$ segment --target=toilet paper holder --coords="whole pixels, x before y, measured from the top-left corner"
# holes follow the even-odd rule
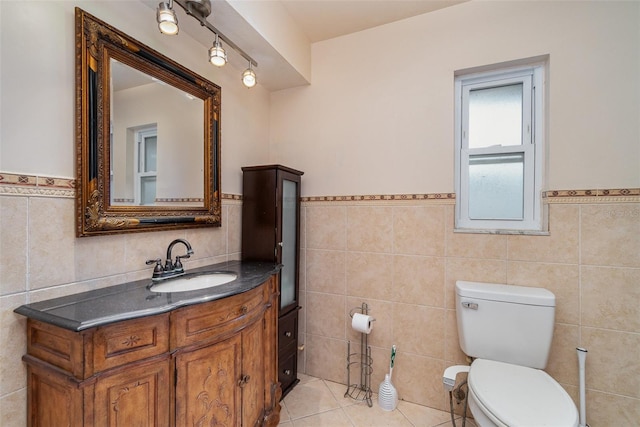
[[[360,333],[360,352],[351,353],[351,340],[348,341],[347,356],[347,389],[343,397],[349,396],[354,399],[366,401],[369,407],[372,407],[372,392],[370,383],[373,363],[371,355],[371,348],[368,344],[368,334],[364,333]],[[369,312],[368,305],[364,301],[360,307],[355,307],[350,310],[349,314],[352,319],[355,313],[359,312],[364,315],[368,316]],[[360,368],[360,382],[352,384],[351,379],[352,368],[356,368],[358,365]],[[376,321],[372,317],[371,321]]]

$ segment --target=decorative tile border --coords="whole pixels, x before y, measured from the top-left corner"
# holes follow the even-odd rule
[[[14,195],[33,196],[54,197],[71,198],[75,197],[75,179],[54,177],[46,177],[34,175],[30,175],[9,173],[0,173],[0,195]]]
[[[451,200],[455,199],[455,193],[434,193],[432,194],[412,194],[390,195],[367,195],[345,196],[316,196],[302,197],[301,202],[318,202],[341,201],[391,201],[395,200],[399,201],[420,200]]]
[[[627,189],[603,189],[581,190],[552,190],[543,192],[543,201],[550,204],[557,203],[604,203],[611,202],[615,203],[626,202],[640,202],[640,188],[629,188]]]
[[[242,195],[232,194],[228,194],[222,193],[221,195],[221,199],[224,200],[241,201],[242,199]]]
[[[72,178],[48,177],[41,176],[0,172],[0,195],[12,195],[58,197],[75,197],[76,180]],[[603,203],[640,202],[640,188],[624,188],[620,189],[557,190],[551,190],[543,192],[543,202],[548,203]],[[424,201],[438,201],[446,203],[455,203],[455,193],[432,193],[428,194],[369,195],[319,196],[308,196],[300,198],[302,203],[340,202],[391,202]],[[221,199],[227,201],[242,201],[242,195],[221,193]]]

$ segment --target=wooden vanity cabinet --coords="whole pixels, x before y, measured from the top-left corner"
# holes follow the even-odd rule
[[[28,353],[24,356],[28,373],[28,426],[110,426],[188,426],[211,425],[240,426],[277,426],[279,419],[281,392],[277,381],[276,362],[277,304],[276,275],[263,284],[247,292],[222,299],[177,309],[169,313],[120,322],[79,332],[74,332],[32,319],[28,320]]]
[[[298,383],[297,372],[299,293],[300,225],[300,189],[303,172],[279,165],[243,167],[242,248],[242,260],[247,261],[265,261],[283,264],[279,279],[279,300],[278,375],[284,396]]]

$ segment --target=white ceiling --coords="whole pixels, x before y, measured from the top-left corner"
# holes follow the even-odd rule
[[[250,2],[280,2],[312,44],[313,43],[375,27],[458,4],[470,0],[239,0]],[[212,0],[212,14],[206,19],[259,63],[256,69],[259,84],[271,91],[304,85],[309,83],[281,54],[225,0]],[[197,20],[188,17],[180,7],[175,7],[180,25],[180,31],[187,33],[208,48],[212,42],[212,33],[200,26]],[[230,63],[241,70],[245,68],[245,60],[232,50],[228,50]],[[139,0],[155,11],[159,0]],[[154,11],[150,18],[155,19]]]
[[[360,31],[433,11],[458,4],[469,0],[280,0],[293,18],[312,43]]]

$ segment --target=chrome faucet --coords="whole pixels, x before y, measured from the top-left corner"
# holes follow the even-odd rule
[[[160,280],[181,275],[184,274],[184,268],[181,260],[190,257],[194,252],[189,242],[184,239],[174,239],[169,245],[167,249],[167,253],[164,267],[162,266],[162,262],[160,258],[145,261],[147,265],[156,264],[154,268],[152,279],[155,280]],[[186,255],[176,256],[175,262],[172,262],[172,253],[173,247],[178,243],[183,243],[187,250]]]

